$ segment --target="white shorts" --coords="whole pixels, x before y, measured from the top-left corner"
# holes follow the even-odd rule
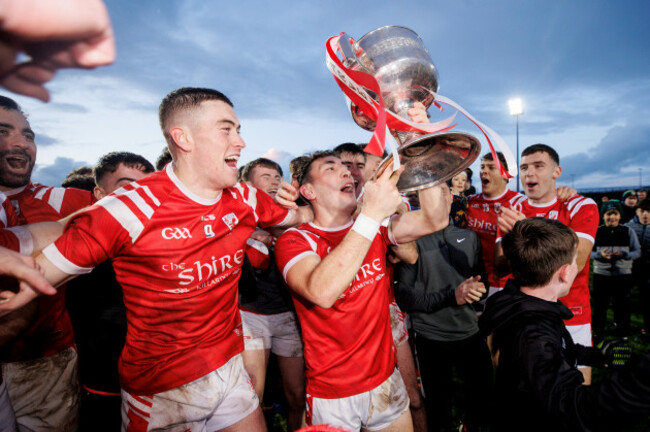
[[[391,330],[394,343],[396,347],[400,346],[403,343],[408,340],[408,332],[406,324],[406,312],[401,311],[394,299],[389,305],[391,324]]]
[[[409,400],[407,392],[399,372],[396,368],[391,376],[377,387],[367,392],[348,397],[336,399],[324,399],[307,395],[306,420],[308,425],[318,425],[325,424],[346,430],[357,431],[363,428],[369,430],[377,430],[384,429],[399,418],[403,413],[409,409]]]
[[[244,368],[242,358],[240,354],[230,359],[227,363],[216,370],[196,380],[173,389],[152,395],[133,395],[122,389],[122,430],[132,432],[162,430],[172,432],[197,431],[211,431],[223,429],[244,419],[258,408],[259,402],[249,377]]]
[[[592,339],[591,324],[581,324],[583,325],[566,326],[566,327],[572,338],[574,343],[589,347],[593,346]],[[589,367],[584,365],[576,365],[580,368]]]
[[[284,357],[303,357],[303,345],[295,314],[292,312],[265,315],[247,311],[240,310],[244,340],[245,350],[257,350],[270,349],[276,355]]]
[[[13,432],[17,431],[17,426],[15,417],[11,403],[6,388],[6,384],[3,379],[0,385],[0,432]]]
[[[79,411],[80,393],[77,363],[77,351],[73,348],[67,348],[53,355],[32,360],[7,363],[2,364],[2,373],[15,415],[20,430],[41,431],[64,431],[77,429]]]

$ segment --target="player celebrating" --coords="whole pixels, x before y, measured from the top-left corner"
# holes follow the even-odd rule
[[[362,210],[354,223],[351,216],[357,207],[354,184],[349,172],[339,159],[326,152],[313,154],[300,177],[300,193],[314,207],[314,222],[286,232],[278,240],[275,251],[278,265],[294,296],[294,302],[302,328],[305,351],[307,394],[307,424],[326,423],[333,426],[353,430],[364,428],[372,430],[412,430],[407,393],[396,366],[395,349],[392,341],[388,305],[391,280],[386,275],[386,255],[388,245],[408,242],[440,229],[447,220],[441,189],[436,187],[420,191],[423,210],[410,212],[392,217],[388,227],[382,227],[381,222],[394,213],[403,201],[395,186],[402,170],[392,173],[388,170],[366,184]]]
[[[257,398],[242,364],[241,353],[243,346],[237,300],[237,287],[246,242],[256,226],[291,225],[306,219],[306,211],[293,212],[279,206],[269,197],[244,184],[236,185],[238,159],[245,144],[239,134],[240,125],[229,98],[214,89],[183,88],[170,93],[161,104],[159,112],[161,126],[174,160],[166,169],[119,189],[73,219],[62,236],[36,259],[48,280],[55,285],[78,274],[85,273],[106,259],[111,259],[124,294],[128,325],[126,344],[120,362],[124,427],[130,431],[142,431],[168,427],[232,431],[260,431],[266,428]],[[37,295],[28,289],[23,289],[0,307],[5,310],[17,308]]]
[[[502,289],[505,284],[506,278],[499,278],[494,271],[494,248],[497,230],[497,217],[502,208],[509,207],[511,199],[522,196],[517,192],[507,189],[508,179],[502,175],[491,153],[486,153],[481,160],[480,175],[482,190],[481,194],[472,195],[468,198],[467,221],[467,228],[476,232],[481,243],[483,260],[490,285],[488,296]],[[508,171],[507,161],[501,152],[497,152],[497,156],[502,166]]]

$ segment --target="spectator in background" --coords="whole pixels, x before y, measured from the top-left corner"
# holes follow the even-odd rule
[[[464,193],[467,175],[464,171],[462,171],[455,175],[452,179],[447,181],[447,184],[451,191],[453,199],[450,212],[453,224],[458,227],[463,228],[467,228],[466,212],[467,214],[467,201],[463,193]]]
[[[449,221],[444,228],[417,240],[418,261],[413,265],[403,263],[396,267],[395,295],[399,306],[410,315],[416,335],[415,341],[424,391],[428,425],[431,432],[445,430],[452,417],[452,401],[454,393],[453,370],[457,371],[463,383],[465,399],[459,406],[466,417],[464,421],[470,431],[486,423],[491,389],[492,369],[489,351],[485,340],[479,332],[476,312],[470,304],[477,301],[487,293],[488,281],[481,255],[481,246],[478,236],[472,231],[456,227]],[[447,186],[444,185],[446,210],[451,211],[452,196]]]
[[[611,200],[603,204],[601,211],[605,223],[598,228],[591,256],[593,260],[593,287],[592,294],[593,316],[593,338],[595,345],[603,340],[609,301],[613,299],[614,318],[617,325],[617,332],[619,336],[626,337],[630,336],[630,292],[632,284],[632,261],[640,257],[641,253],[637,237],[633,229],[619,224],[622,210],[620,202],[616,200]]]
[[[601,203],[605,203],[605,202],[609,201],[609,197],[607,195],[603,195],[605,196],[602,196],[601,201]]]
[[[636,206],[638,202],[638,198],[634,190],[628,190],[623,193],[622,198],[623,205],[622,208],[621,220],[620,223],[624,224],[628,222],[634,218]]]
[[[633,276],[640,293],[643,318],[644,322],[642,331],[645,335],[650,328],[650,200],[646,199],[639,203],[636,210],[636,217],[626,225],[635,231],[641,247],[641,258],[634,261],[633,268]]]
[[[472,183],[473,171],[471,168],[466,168],[465,171],[467,175],[466,189],[465,190],[464,195],[467,197],[476,193],[476,189],[473,185]]]
[[[457,174],[453,176],[450,182],[450,186],[452,194],[456,195],[465,196],[465,192],[467,187],[468,179],[468,174],[466,171],[462,171]]]
[[[646,199],[647,199],[647,190],[643,189],[639,190],[637,192],[638,201],[640,202]]]

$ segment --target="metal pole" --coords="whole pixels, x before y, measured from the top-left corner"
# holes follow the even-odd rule
[[[517,158],[516,156],[517,164],[517,170],[518,174],[517,175],[517,192],[520,192],[520,184],[519,161],[520,156],[519,147],[519,130],[518,121],[519,115],[516,115],[516,150]]]

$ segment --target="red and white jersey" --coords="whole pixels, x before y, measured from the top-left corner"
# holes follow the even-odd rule
[[[21,243],[21,236],[14,230],[6,229],[18,225],[18,220],[10,201],[3,192],[0,192],[0,246],[7,248],[14,251],[26,254],[32,253],[26,249]],[[30,244],[31,242],[31,236],[27,234]]]
[[[393,243],[388,237],[388,229],[381,227],[353,281],[331,308],[325,309],[310,303],[293,293],[296,310],[302,330],[306,368],[306,390],[309,395],[321,398],[341,398],[359,394],[377,387],[390,376],[396,365],[395,349],[392,339],[389,312],[389,293],[392,283],[387,273],[386,262],[387,245]],[[277,265],[286,281],[287,272],[300,260],[311,255],[317,255],[322,259],[339,244],[352,226],[351,222],[339,228],[322,228],[310,223],[287,231],[278,238],[275,250]]]
[[[92,193],[88,191],[72,188],[53,187],[30,183],[25,186],[20,188],[5,192],[11,202],[17,216],[19,225],[40,222],[56,221],[92,204],[96,201]]]
[[[528,217],[540,217],[557,220],[572,228],[578,237],[587,240],[593,244],[599,222],[599,212],[597,204],[590,198],[579,195],[575,195],[564,202],[556,199],[548,203],[536,204],[530,202],[525,196],[512,198],[511,203],[512,207],[516,208],[522,212]],[[566,321],[566,325],[579,325],[591,323],[591,312],[589,286],[589,255],[585,266],[577,276],[568,294],[560,299],[574,314],[573,318]]]
[[[36,320],[22,337],[15,343],[5,359],[7,361],[20,361],[43,357],[51,355],[73,346],[75,342],[72,326],[65,305],[65,288],[61,288],[55,296],[44,296],[40,298]],[[56,221],[92,204],[95,200],[91,192],[78,189],[46,186],[29,182],[26,186],[5,192],[11,204],[16,216],[18,225],[40,222]],[[23,253],[31,253],[32,244],[30,235],[19,228],[10,228],[19,238],[19,251]]]
[[[500,196],[493,198],[485,197],[483,193],[472,195],[468,198],[468,204],[466,216],[467,222],[467,228],[477,233],[482,246],[482,257],[491,287],[499,288],[504,287],[508,277],[499,278],[495,275],[494,268],[494,253],[497,236],[497,218],[502,208],[511,206],[510,201],[518,197],[523,197],[520,193],[507,189]]]
[[[264,227],[282,224],[291,218],[292,213],[276,204],[269,196],[244,183],[226,189],[215,199],[205,199],[197,196],[182,184],[169,164],[166,169],[119,189],[73,219],[59,239],[44,250],[45,257],[67,274],[84,274],[100,263],[110,258],[123,291],[128,325],[126,343],[120,359],[121,386],[134,395],[152,394],[172,389],[201,377],[217,369],[243,350],[241,324],[237,301],[237,289],[247,241],[257,225]]]

